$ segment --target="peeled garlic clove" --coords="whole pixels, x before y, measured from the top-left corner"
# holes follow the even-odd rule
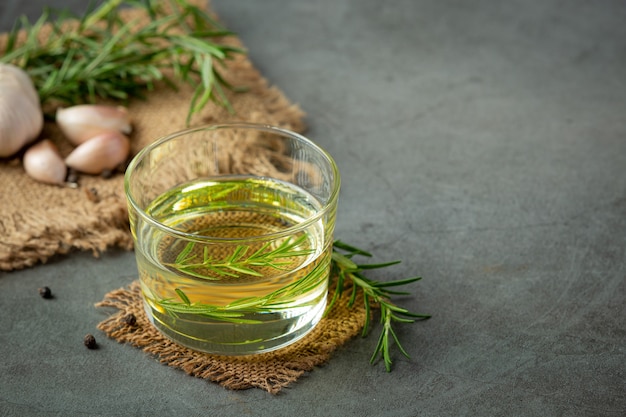
[[[23,165],[26,173],[34,179],[41,182],[52,184],[62,184],[66,178],[67,168],[56,147],[50,140],[46,139],[29,147],[24,154],[23,161]]]
[[[121,133],[114,131],[110,131],[100,134],[86,141],[78,146],[69,154],[65,160],[66,165],[78,171],[89,174],[99,174],[105,171],[114,169],[125,161],[128,157],[130,149],[130,143],[128,138]]]
[[[27,73],[14,65],[0,63],[0,157],[8,157],[16,153],[26,144],[36,139],[43,127],[43,114],[37,93],[33,83]]]
[[[129,134],[132,130],[130,119],[127,108],[121,106],[99,105],[84,104],[65,108],[58,109],[56,113],[56,122],[64,134],[73,144],[78,145],[83,143],[93,137],[107,131],[118,131],[125,134]]]

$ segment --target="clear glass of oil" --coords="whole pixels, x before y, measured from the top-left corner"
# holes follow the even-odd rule
[[[318,323],[325,309],[340,178],[337,166],[329,154],[308,139],[296,133],[276,127],[242,123],[198,127],[174,133],[158,140],[138,153],[128,166],[125,177],[125,189],[145,309],[155,327],[173,341],[196,350],[222,355],[245,355],[275,350],[299,340]]]

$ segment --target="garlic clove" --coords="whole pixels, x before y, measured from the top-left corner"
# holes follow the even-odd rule
[[[120,106],[89,104],[83,104],[65,108],[59,108],[56,113],[56,121],[61,130],[72,144],[78,145],[101,133],[108,131],[118,131],[125,134],[129,134],[132,130],[129,114],[127,108]]]
[[[0,157],[8,157],[13,155],[25,145],[37,138],[43,127],[43,114],[36,90],[28,74],[21,69],[13,65],[0,63]]]
[[[23,165],[26,173],[34,179],[41,182],[52,184],[62,184],[66,178],[67,168],[55,145],[50,140],[45,139],[29,147],[24,154],[23,159]]]
[[[78,146],[66,157],[65,162],[67,166],[81,172],[89,174],[100,174],[108,170],[113,170],[124,162],[128,157],[130,150],[130,143],[128,138],[120,132],[113,131],[109,131],[100,134],[86,141]]]

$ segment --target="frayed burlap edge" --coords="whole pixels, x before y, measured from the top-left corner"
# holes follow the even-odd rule
[[[239,390],[258,388],[276,395],[284,388],[297,381],[302,375],[327,362],[334,351],[359,334],[365,324],[366,312],[362,295],[358,295],[353,307],[347,307],[351,291],[345,291],[317,326],[301,340],[289,346],[273,352],[244,356],[220,356],[198,352],[181,346],[164,337],[149,321],[143,307],[140,285],[137,280],[127,287],[108,292],[101,302],[96,303],[96,307],[112,307],[119,310],[98,324],[98,328],[111,338],[121,343],[129,344],[155,357],[159,362],[181,370],[191,376],[211,381],[231,390]],[[136,324],[130,325],[122,318],[132,313],[136,318]]]
[[[111,178],[84,175],[79,178],[79,187],[55,186],[39,183],[25,174],[19,154],[13,158],[0,160],[0,200],[2,204],[0,215],[0,270],[8,271],[25,268],[45,261],[58,254],[66,254],[76,250],[92,251],[95,256],[108,248],[117,247],[129,250],[133,247],[128,221],[122,174],[118,173]],[[226,62],[222,74],[233,86],[245,86],[247,90],[241,93],[225,91],[235,112],[211,103],[192,119],[191,126],[237,121],[243,121],[275,125],[299,132],[305,131],[304,114],[298,106],[290,102],[278,88],[270,85],[245,55],[236,55]],[[149,94],[146,100],[135,100],[128,104],[134,129],[130,137],[133,154],[158,138],[184,128],[186,115],[193,92],[189,86],[182,85],[175,91],[161,85]],[[73,149],[54,123],[46,123],[40,137],[50,139],[58,146],[63,158]],[[124,10],[124,19],[149,19],[141,9]],[[228,37],[223,41],[238,47],[244,47],[237,37]],[[206,0],[189,0],[212,13]],[[0,35],[0,53],[6,36]]]

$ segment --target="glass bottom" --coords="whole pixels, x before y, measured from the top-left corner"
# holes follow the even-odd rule
[[[144,307],[149,319],[158,331],[174,342],[194,350],[213,354],[234,356],[256,354],[273,351],[292,344],[304,337],[318,324],[324,313],[327,301],[324,293],[319,302],[313,305],[309,304],[299,308],[254,315],[252,324],[232,323],[207,319],[199,322],[197,315],[190,320],[181,315],[174,317],[155,308],[144,298]]]

